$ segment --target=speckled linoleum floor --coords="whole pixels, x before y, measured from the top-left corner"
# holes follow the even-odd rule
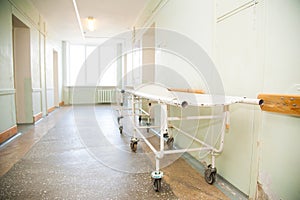
[[[206,184],[201,174],[186,163],[184,159],[179,158],[163,169],[165,176],[162,182],[162,188],[160,192],[155,192],[150,174],[154,169],[154,164],[143,143],[138,148],[137,153],[131,153],[129,146],[129,138],[127,134],[120,135],[113,115],[112,106],[81,106],[76,108],[70,107],[64,107],[57,110],[35,125],[19,129],[23,132],[21,136],[0,148],[0,199],[128,199],[228,199],[217,187]]]

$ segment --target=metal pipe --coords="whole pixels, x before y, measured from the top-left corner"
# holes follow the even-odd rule
[[[212,154],[212,169],[216,168],[215,167],[215,155]]]
[[[174,126],[171,127],[182,133],[186,136],[199,143],[203,145],[204,146],[209,147],[207,148],[213,149],[213,147],[207,144],[201,140],[198,139],[194,137],[180,129]]]
[[[178,153],[191,152],[198,151],[211,150],[211,148],[209,147],[203,147],[199,148],[186,149],[170,150],[164,151],[164,154],[174,154]]]
[[[132,97],[132,109],[133,119],[133,123],[134,127],[136,127],[136,123],[135,116],[136,112],[135,114],[135,100],[133,95],[132,94],[133,99]],[[136,137],[136,129],[134,129],[133,134],[134,137]]]
[[[229,106],[227,105],[225,106],[224,107],[225,116],[226,124],[226,129],[229,129],[230,125],[230,117]]]
[[[160,133],[160,152],[163,152],[164,150],[164,133],[167,132],[168,128],[167,113],[167,105],[165,104],[161,104],[160,122],[160,128],[161,126]]]
[[[193,93],[198,94],[204,94],[205,92],[204,90],[198,89],[194,89],[184,88],[186,89],[178,88],[168,88],[168,91],[179,92]]]
[[[136,131],[145,142],[153,152],[153,153],[157,154],[158,151],[154,148],[154,147],[148,140],[140,131],[137,127],[134,127],[134,128]]]
[[[138,109],[147,116],[151,115],[143,109],[141,108]]]
[[[159,171],[160,169],[160,162],[159,158],[156,157],[155,159],[156,161],[156,171]]]
[[[138,126],[138,128],[142,129],[151,128],[159,128],[161,126]]]
[[[216,116],[212,115],[208,115],[210,116],[195,116],[179,117],[168,117],[168,121],[172,121],[187,120],[194,120],[209,119],[217,119],[225,117],[221,115]]]
[[[241,103],[249,104],[256,105],[262,105],[264,101],[261,99],[253,99],[244,97],[240,102]]]
[[[223,151],[224,143],[225,131],[226,123],[226,119],[227,115],[226,117],[225,115],[225,120],[223,120],[222,126],[221,130],[222,130],[220,142],[219,148],[218,149],[214,148],[213,147],[213,152],[220,153]],[[225,114],[226,116],[227,112],[225,112]]]

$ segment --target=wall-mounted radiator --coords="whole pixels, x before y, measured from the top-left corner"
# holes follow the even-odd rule
[[[98,89],[97,94],[97,103],[116,103],[116,93],[115,89]]]

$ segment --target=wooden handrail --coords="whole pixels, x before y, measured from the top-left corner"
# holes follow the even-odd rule
[[[175,88],[168,88],[168,91],[179,92],[195,93],[198,94],[205,94],[205,91],[204,90],[196,89],[191,89],[185,88],[187,89]]]
[[[261,105],[261,109],[264,111],[272,112],[290,115],[299,116],[300,116],[300,95],[284,94],[260,94],[259,93],[258,98],[263,100],[265,102]]]

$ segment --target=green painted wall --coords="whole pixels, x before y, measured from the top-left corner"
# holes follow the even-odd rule
[[[0,119],[0,132],[1,132],[15,125],[16,123],[15,109],[14,94],[14,89],[13,66],[13,61],[12,57],[13,53],[12,48],[12,24],[11,9],[11,5],[6,1],[1,0],[0,3],[0,28],[1,26],[0,33],[0,108],[1,112]]]
[[[0,127],[0,133],[16,124],[16,111],[15,98],[13,65],[12,20],[12,14],[20,20],[28,27],[30,28],[30,66],[31,78],[26,86],[28,91],[30,89],[31,95],[26,99],[31,99],[28,107],[30,108],[31,122],[33,116],[43,111],[43,115],[47,115],[47,107],[54,106],[53,98],[53,92],[48,93],[46,87],[46,79],[47,75],[52,76],[51,74],[53,66],[51,62],[52,56],[44,52],[53,52],[53,50],[58,51],[58,75],[59,79],[58,90],[59,101],[62,101],[62,72],[61,41],[53,40],[52,37],[52,30],[47,30],[47,34],[46,36],[45,21],[40,15],[37,9],[33,6],[31,2],[27,0],[1,0],[0,3],[0,66],[0,108],[1,112]],[[48,90],[53,90],[53,84],[48,84]],[[47,98],[45,98],[47,92],[48,94]]]
[[[268,0],[265,2],[266,22],[266,28],[264,78],[263,92],[281,93],[288,94],[300,94],[299,88],[300,80],[300,61],[299,57],[300,47],[300,1],[296,0],[281,1],[279,0]],[[300,178],[298,171],[300,164],[300,148],[299,144],[300,138],[300,117],[295,117],[277,114],[267,113],[263,113],[262,120],[261,145],[261,152],[259,166],[259,181],[262,185],[262,187],[271,199],[300,199],[300,193],[299,189],[300,183]]]

